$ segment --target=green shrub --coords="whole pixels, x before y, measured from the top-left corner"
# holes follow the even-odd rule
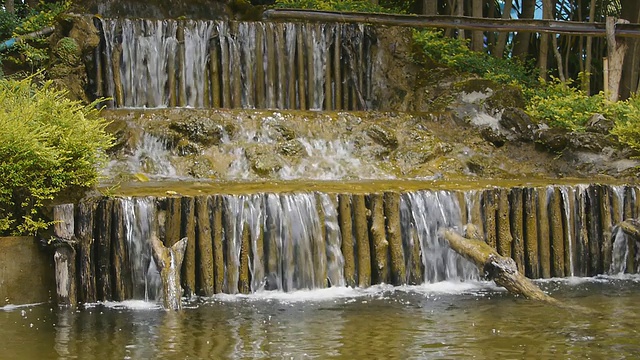
[[[449,67],[460,72],[475,74],[483,78],[495,81],[504,84],[514,84],[523,87],[532,86],[536,83],[532,68],[516,59],[502,59],[491,56],[483,52],[470,51],[466,41],[454,38],[445,37],[442,31],[428,30],[413,30],[413,41],[419,52],[418,57],[425,56],[438,65]]]
[[[22,81],[8,80],[0,80],[0,174],[0,234],[32,234],[51,225],[43,220],[41,209],[63,191],[78,188],[87,188],[96,184],[98,177],[98,168],[106,158],[105,151],[112,143],[112,137],[105,132],[106,121],[100,118],[95,103],[86,105],[67,99],[64,92],[54,89],[50,81],[41,86],[36,86],[30,78]]]
[[[610,118],[615,119],[608,112],[608,105],[603,93],[590,96],[581,90],[573,87],[571,81],[564,83],[554,78],[549,82],[541,81],[537,87],[526,90],[529,100],[526,110],[531,117],[539,121],[543,121],[551,126],[564,128],[573,131],[583,131],[586,124],[592,115],[599,113],[606,115]]]
[[[610,116],[614,116],[616,120],[612,134],[616,135],[621,143],[640,153],[640,94],[636,94],[626,101],[613,104],[609,107],[609,111]]]

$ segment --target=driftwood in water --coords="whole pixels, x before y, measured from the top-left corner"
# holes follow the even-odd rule
[[[496,250],[488,245],[482,240],[466,238],[451,230],[447,230],[444,235],[453,250],[460,254],[473,263],[490,279],[498,285],[507,289],[510,293],[522,296],[528,299],[542,301],[553,304],[558,304],[558,301],[547,295],[536,286],[527,278],[519,272],[513,259],[499,255]]]
[[[169,247],[165,247],[155,234],[151,238],[150,243],[152,251],[152,255],[156,265],[160,273],[163,289],[163,307],[168,310],[181,310],[181,302],[182,290],[180,280],[180,271],[187,245],[187,237],[183,238],[179,241]]]
[[[636,239],[636,240],[640,240],[640,220],[636,219],[629,219],[622,221],[619,225],[621,230],[626,234]]]
[[[58,306],[68,306],[73,307],[77,305],[76,274],[76,256],[74,230],[74,204],[63,204],[55,206],[53,210],[54,224],[54,235],[56,239],[54,256],[54,260],[57,300]]]

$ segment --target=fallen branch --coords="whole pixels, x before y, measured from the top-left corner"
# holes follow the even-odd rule
[[[181,305],[182,289],[180,283],[180,273],[187,244],[187,237],[183,238],[170,247],[165,247],[163,243],[153,234],[150,241],[152,256],[161,276],[163,291],[163,307],[167,310],[181,310]]]
[[[480,271],[484,273],[488,279],[493,280],[496,284],[505,288],[511,293],[528,299],[545,302],[550,304],[559,305],[560,303],[555,299],[546,294],[517,270],[516,262],[510,258],[499,255],[496,250],[488,245],[482,240],[466,238],[451,229],[445,231],[444,236],[449,243],[452,249],[476,265]]]

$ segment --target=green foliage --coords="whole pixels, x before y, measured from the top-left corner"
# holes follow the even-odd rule
[[[11,38],[14,30],[18,25],[19,21],[18,17],[14,14],[4,11],[0,11],[0,40],[2,40]]]
[[[640,94],[636,94],[625,102],[618,102],[611,105],[609,111],[612,116],[615,116],[616,120],[612,134],[616,135],[621,143],[631,148],[640,153]]]
[[[388,7],[378,5],[366,0],[345,1],[333,0],[278,0],[274,5],[275,8],[282,8],[303,9],[329,11],[356,12],[387,13],[405,13],[406,9],[396,7],[398,4],[402,6],[402,2],[389,2]]]
[[[105,150],[111,146],[113,140],[105,131],[106,121],[99,117],[99,112],[96,108],[97,103],[86,105],[67,99],[64,92],[54,89],[50,82],[37,87],[30,78],[21,81],[9,80],[0,80],[0,181],[0,234],[32,234],[50,225],[43,219],[41,213],[43,206],[63,191],[75,188],[86,188],[96,184],[98,177],[97,169],[106,159]]]
[[[544,121],[551,126],[565,128],[572,131],[583,131],[586,124],[592,115],[598,113],[607,115],[608,104],[603,93],[590,96],[578,88],[573,87],[571,81],[564,83],[557,79],[553,78],[550,82],[541,81],[537,87],[528,89],[527,94],[530,100],[526,110],[531,117],[539,121]]]
[[[483,52],[476,52],[469,49],[467,42],[459,39],[445,37],[441,31],[427,30],[413,30],[413,40],[420,53],[439,65],[449,67],[458,71],[475,74],[487,79],[504,84],[513,84],[525,87],[535,83],[532,68],[515,59],[502,59],[491,56]]]
[[[69,10],[71,6],[71,0],[66,0],[61,2],[49,3],[41,2],[37,8],[30,11],[28,15],[22,21],[14,30],[14,36],[16,36],[40,30],[45,27],[53,26],[57,16]]]

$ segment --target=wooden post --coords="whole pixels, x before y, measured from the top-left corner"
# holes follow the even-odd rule
[[[181,282],[185,296],[190,296],[195,294],[196,273],[196,244],[195,213],[194,198],[186,196],[181,198],[181,220],[180,238],[187,238],[187,243],[181,270],[182,271]]]
[[[356,287],[356,275],[354,250],[353,227],[351,205],[351,198],[349,194],[339,194],[339,219],[342,241],[342,245],[341,247],[344,259],[344,277],[347,286]]]
[[[616,24],[628,23],[628,21],[620,19],[616,20],[614,17],[608,16],[606,19],[606,35],[607,43],[608,65],[608,86],[605,87],[608,91],[609,100],[614,102],[618,100],[624,60],[628,45],[625,40],[621,38],[616,38],[615,33]]]
[[[382,194],[376,193],[370,195],[371,226],[370,227],[373,252],[374,265],[373,270],[373,279],[374,283],[389,283],[389,269],[388,265],[389,251],[389,244],[386,237],[385,228],[384,203]]]
[[[402,285],[406,283],[406,270],[402,240],[400,217],[400,194],[389,192],[384,194],[384,209],[386,220],[386,231],[389,244],[391,267],[391,280],[393,285]]]
[[[356,246],[357,250],[358,268],[358,287],[367,287],[371,285],[371,259],[367,215],[367,211],[365,203],[365,196],[361,194],[353,195],[353,212],[355,227]]]
[[[96,254],[96,275],[97,301],[108,301],[112,300],[111,274],[111,220],[114,200],[106,198],[100,201],[98,207],[96,216],[97,234],[96,243],[97,241]]]
[[[511,201],[510,215],[511,221],[511,228],[513,237],[512,250],[512,257],[516,263],[517,268],[520,273],[525,273],[524,266],[525,262],[524,258],[525,254],[524,249],[524,188],[513,188],[510,193]]]
[[[82,202],[76,207],[75,222],[75,235],[78,242],[78,265],[79,285],[80,289],[79,296],[79,301],[83,303],[93,303],[97,301],[96,290],[96,279],[94,245],[93,229],[94,221],[94,211],[96,207],[94,202]]]
[[[58,306],[63,307],[75,307],[77,304],[76,252],[73,246],[74,238],[74,204],[64,204],[53,207],[54,228],[54,235],[62,242],[55,247],[54,258],[54,264],[56,284],[57,302]]]
[[[565,232],[563,226],[562,198],[559,187],[555,187],[551,195],[549,208],[551,243],[551,269],[553,277],[565,277],[564,267],[565,269],[564,258],[565,254],[564,241]]]
[[[210,196],[206,195],[202,195],[195,198],[196,233],[197,255],[196,260],[197,264],[198,286],[199,294],[209,297],[214,294],[214,271],[213,246],[213,241],[211,225],[209,202]]]
[[[221,196],[217,195],[211,199],[210,206],[210,210],[213,214],[213,246],[214,280],[214,293],[222,293],[225,277],[224,255],[223,240],[223,232],[222,209],[223,205]]]
[[[538,234],[537,211],[537,191],[533,188],[526,188],[524,191],[524,229],[525,238],[524,236],[525,254],[525,274],[527,277],[536,279],[540,277],[538,247]]]

